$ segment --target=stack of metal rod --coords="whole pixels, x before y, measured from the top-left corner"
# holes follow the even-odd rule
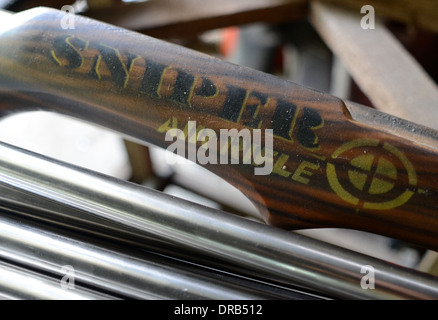
[[[127,299],[209,299],[232,300],[277,299],[291,300],[342,299],[438,299],[438,278],[430,274],[404,267],[297,233],[282,230],[248,218],[179,198],[149,187],[99,173],[66,163],[0,142],[0,299],[96,299],[100,300]],[[175,174],[172,182],[186,187],[190,182],[186,176]],[[372,283],[364,283],[367,270],[364,266],[373,269]],[[245,34],[250,36],[254,30],[247,29]],[[0,12],[5,17],[10,14]]]
[[[183,200],[146,187],[110,177],[63,163],[2,143],[0,147],[0,201],[2,214],[0,218],[0,293],[3,298],[38,299],[339,299],[432,299],[438,297],[438,279],[428,274],[405,268],[320,241],[272,227],[221,211]],[[375,288],[367,291],[361,287],[361,268],[365,265],[372,265],[375,271]]]

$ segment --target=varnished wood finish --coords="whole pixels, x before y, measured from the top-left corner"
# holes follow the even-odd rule
[[[238,188],[254,202],[267,223],[288,229],[323,227],[353,228],[381,234],[419,244],[432,249],[438,249],[438,143],[436,137],[428,138],[426,143],[393,131],[354,121],[344,103],[337,98],[307,89],[273,76],[224,62],[206,55],[138,34],[84,18],[76,17],[74,30],[63,30],[60,23],[65,16],[56,10],[35,9],[15,15],[16,25],[0,34],[0,83],[2,115],[37,109],[50,110],[86,120],[118,131],[125,135],[165,148],[171,143],[165,141],[165,128],[176,127],[184,129],[189,120],[219,133],[219,129],[274,129],[274,171],[268,175],[255,175],[252,164],[209,164],[205,166]],[[259,105],[258,112],[254,112],[252,105]]]

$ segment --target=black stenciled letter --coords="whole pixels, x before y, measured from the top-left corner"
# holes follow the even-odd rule
[[[111,74],[111,78],[112,78],[115,84],[121,87],[126,87],[129,77],[129,72],[131,68],[134,61],[138,56],[128,53],[127,56],[127,63],[125,64],[122,59],[120,52],[116,49],[101,44],[97,46],[97,48],[101,55]],[[93,70],[95,74],[94,75],[100,78],[99,69],[99,65],[100,59],[96,59]]]
[[[263,106],[265,106],[268,100],[268,96],[266,94],[256,91],[252,91],[248,97],[247,103],[245,107],[244,113],[248,114],[250,119],[246,120],[243,124],[252,128],[259,128],[259,125],[260,127],[262,121],[258,115],[259,109]],[[248,101],[251,99],[252,100],[253,98],[252,104],[249,103],[252,103]]]
[[[229,85],[227,85],[228,93],[222,110],[219,116],[224,119],[226,119],[237,123],[240,119],[242,108],[247,95],[247,90],[240,87]]]
[[[293,125],[297,110],[297,106],[290,102],[278,98],[276,109],[273,118],[273,125],[272,127],[274,136],[275,135],[292,141],[291,134],[293,129]]]
[[[163,73],[167,67],[166,65],[154,62],[155,61],[146,60],[146,66],[140,89],[140,91],[145,93],[153,97],[161,98],[159,91]]]
[[[64,35],[55,38],[53,45],[53,50],[51,50],[51,60],[57,64],[63,67],[70,69],[75,69],[81,67],[83,63],[83,58],[80,52],[84,50],[87,46],[88,42],[76,37],[68,35]]]
[[[315,134],[314,130],[321,127],[324,123],[322,118],[319,113],[314,110],[310,108],[305,107],[303,110],[303,114],[301,118],[298,123],[298,129],[297,136],[299,143],[303,146],[307,148],[316,148],[319,146],[318,139],[317,135]]]
[[[195,92],[196,96],[205,97],[211,97],[215,96],[218,92],[217,86],[209,79],[205,77],[201,77],[202,81],[200,88]]]
[[[190,107],[189,100],[190,96],[195,79],[193,75],[178,69],[178,73],[175,82],[172,95],[168,98],[171,100],[182,104]]]

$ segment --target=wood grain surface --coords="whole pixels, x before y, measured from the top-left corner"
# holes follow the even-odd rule
[[[267,223],[286,229],[296,229],[320,227],[336,227],[357,229],[405,240],[432,249],[438,249],[438,144],[435,133],[424,142],[383,128],[353,120],[344,102],[337,98],[299,86],[274,76],[224,62],[206,55],[142,35],[85,18],[75,17],[75,29],[64,30],[61,23],[65,16],[60,11],[39,8],[15,15],[13,23],[0,34],[0,88],[1,116],[29,110],[45,110],[57,112],[110,128],[132,138],[166,148],[174,142],[165,140],[165,133],[172,128],[184,130],[191,120],[199,127],[211,129],[219,136],[221,129],[248,129],[253,135],[258,128],[265,133],[271,128],[273,140],[272,172],[267,175],[255,175],[255,164],[205,164],[207,168],[238,188],[254,202]],[[207,141],[197,141],[197,150]]]

